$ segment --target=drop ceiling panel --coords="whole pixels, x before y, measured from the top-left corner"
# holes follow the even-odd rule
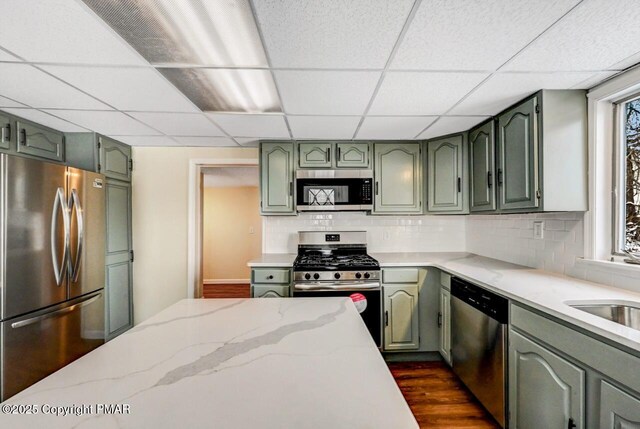
[[[288,118],[292,133],[294,138],[309,139],[351,139],[361,118],[356,116],[298,116],[289,116]]]
[[[352,68],[383,68],[400,33],[414,2],[410,0],[379,1],[363,0],[351,0],[347,2],[340,0],[314,1],[286,0],[253,0],[271,62],[273,67]]]
[[[0,45],[31,62],[140,65],[147,64],[140,56],[79,1],[63,0],[30,1],[20,0],[2,0],[3,23],[0,27]]]
[[[289,138],[290,136],[283,115],[260,115],[238,114],[226,114],[206,113],[212,120],[229,134],[233,136],[269,138]]]
[[[606,70],[639,51],[638,38],[639,40],[638,23],[640,19],[640,8],[637,0],[594,0],[584,1],[569,14],[505,66],[505,70],[538,70],[561,71]]]
[[[19,103],[13,100],[0,96],[0,107],[4,108],[11,107],[25,107],[25,105],[21,103]]]
[[[13,63],[0,63],[0,94],[36,108],[102,109],[110,109],[108,106],[61,81],[27,64]]]
[[[495,70],[537,36],[579,1],[573,0],[550,1],[546,0],[515,1],[511,0],[487,0],[479,1],[457,0],[431,0],[422,2],[403,40],[392,64],[392,68],[439,70]]]
[[[276,71],[275,73],[285,111],[289,114],[332,115],[362,115],[373,93],[381,74],[380,72],[359,72],[297,71]]]
[[[4,111],[23,118],[63,132],[86,132],[90,130],[76,125],[47,113],[34,109],[3,108]]]
[[[181,136],[172,138],[183,146],[204,147],[238,147],[234,140],[226,137],[187,137]]]
[[[598,85],[609,78],[610,78],[619,73],[620,72],[613,71],[611,72],[599,72],[594,74],[587,79],[571,87],[573,89],[590,89]]]
[[[152,68],[119,68],[56,66],[43,66],[42,68],[72,85],[121,110],[161,111],[182,112],[197,112],[197,108],[182,94],[156,71]]]
[[[129,115],[165,134],[171,135],[192,136],[224,136],[224,133],[210,121],[201,113],[197,114],[187,113],[167,113],[145,112],[128,112]]]
[[[412,139],[428,126],[435,121],[437,117],[405,117],[392,116],[388,117],[366,117],[357,134],[356,138],[373,139]]]
[[[452,116],[446,117],[443,116],[434,123],[424,132],[417,137],[420,139],[424,139],[442,136],[453,133],[465,131],[487,119],[488,117],[467,116],[453,117]]]
[[[133,136],[111,135],[110,137],[129,145],[134,146],[177,146],[181,146],[176,141],[169,137],[165,136]]]
[[[541,89],[567,89],[582,82],[591,77],[594,73],[500,73],[494,75],[484,83],[453,109],[450,113],[458,115],[494,115],[525,97]]]
[[[239,145],[243,146],[244,147],[258,147],[259,145],[259,139],[257,138],[238,138],[236,137],[235,139]]]
[[[388,72],[368,113],[375,115],[439,115],[444,113],[449,109],[473,88],[489,75],[485,73],[437,73],[415,72]]]
[[[0,61],[11,61],[20,62],[21,60],[7,52],[1,49],[0,50]]]
[[[96,132],[107,135],[159,135],[160,133],[133,119],[120,112],[110,111],[63,110],[48,110],[47,112]]]

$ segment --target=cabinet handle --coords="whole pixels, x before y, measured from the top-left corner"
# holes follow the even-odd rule
[[[292,196],[293,194],[293,184],[292,180],[289,184],[289,195]]]
[[[503,183],[502,178],[502,169],[498,169],[498,186],[502,186]]]
[[[488,188],[491,188],[492,186],[492,173],[490,170],[487,174],[487,184]]]
[[[26,145],[27,139],[26,129],[22,128],[20,131],[20,141],[22,145]]]
[[[375,195],[377,195],[380,193],[378,192],[379,190],[378,182],[375,182]]]
[[[573,419],[571,418],[569,418],[568,425],[568,429],[575,429],[577,427]]]
[[[385,311],[385,326],[389,326],[389,320],[388,311]]]
[[[457,192],[460,193],[461,191],[461,179],[459,176],[457,179]]]
[[[337,147],[337,159],[340,160],[341,154],[341,148],[339,147]]]
[[[328,148],[327,151],[327,156],[326,158],[327,162],[330,162],[331,158],[330,152],[331,154],[331,148]]]
[[[442,325],[442,313],[440,312],[438,312],[438,317],[437,321],[438,327],[441,327]]]
[[[268,275],[267,278],[269,280],[271,280],[275,277],[272,275]]]
[[[10,141],[11,139],[11,125],[9,122],[2,130],[2,141]],[[6,133],[5,131],[6,129]]]
[[[131,250],[130,253],[130,262],[133,263],[135,259],[134,252],[134,250]]]

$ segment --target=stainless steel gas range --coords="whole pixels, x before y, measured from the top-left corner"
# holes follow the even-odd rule
[[[366,231],[330,232],[304,231],[298,233],[298,254],[293,266],[294,274],[293,297],[319,297],[342,296],[349,297],[353,300],[376,344],[381,348],[382,342],[382,302],[379,263],[367,254],[366,239]]]

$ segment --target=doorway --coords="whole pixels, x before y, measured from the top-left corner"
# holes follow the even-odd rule
[[[259,170],[257,166],[218,166],[214,167],[203,167],[201,171],[202,197],[201,255],[202,271],[202,298],[250,298],[250,271],[247,262],[260,256],[262,249],[262,221],[259,211]]]

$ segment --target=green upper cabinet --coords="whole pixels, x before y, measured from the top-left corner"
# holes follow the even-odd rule
[[[126,181],[131,181],[131,172],[133,168],[133,163],[131,155],[131,147],[122,143],[116,141],[102,136],[98,136],[99,148],[99,172],[110,178]]]
[[[340,142],[336,144],[336,166],[339,168],[368,168],[370,165],[370,144],[367,142]]]
[[[470,212],[492,211],[496,209],[495,188],[495,153],[494,124],[493,119],[469,131],[470,180]]]
[[[427,208],[429,212],[446,213],[467,213],[466,193],[467,185],[465,170],[465,137],[462,133],[449,136],[429,141],[427,145],[427,161],[428,183]]]
[[[294,150],[292,142],[264,142],[260,144],[260,166],[261,188],[261,214],[295,214],[294,197]]]
[[[73,167],[95,172],[98,172],[99,157],[98,136],[96,133],[86,132],[75,132],[73,133],[65,133],[65,152],[66,164]]]
[[[500,208],[504,210],[515,209],[525,209],[532,211],[540,206],[539,202],[540,198],[539,166],[538,117],[538,97],[531,97],[498,117],[498,180]]]
[[[11,146],[11,140],[14,134],[13,130],[11,117],[7,114],[0,111],[0,150],[9,150]]]
[[[61,132],[39,125],[34,124],[27,121],[20,120],[16,121],[17,137],[17,153],[60,162],[64,161],[64,136]]]
[[[421,147],[420,143],[374,143],[374,170],[375,192],[373,213],[380,214],[418,214],[422,212],[422,196]]]
[[[299,168],[330,168],[333,166],[332,155],[332,150],[333,144],[329,142],[303,142],[298,144],[298,152]]]

